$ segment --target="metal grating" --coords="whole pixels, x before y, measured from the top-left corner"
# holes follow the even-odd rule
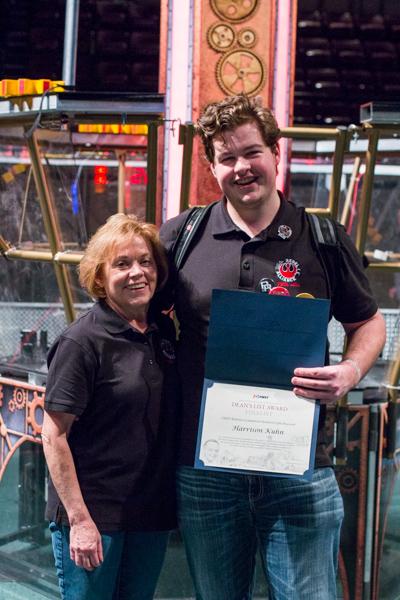
[[[393,360],[398,354],[400,347],[400,309],[381,309],[381,312],[385,320],[386,326],[387,339],[381,356],[382,360]],[[344,330],[341,324],[333,318],[328,326],[328,337],[330,345],[330,353],[341,355],[343,350],[344,336]]]
[[[21,331],[32,332],[34,334],[25,333],[25,341],[33,344],[31,359],[35,362],[41,363],[45,362],[46,348],[40,346],[40,332],[46,332],[47,346],[51,345],[60,334],[67,326],[64,309],[62,303],[16,303],[0,302],[0,359],[6,362],[20,363],[24,358],[21,349]],[[86,311],[93,304],[76,304],[75,307],[78,315]]]

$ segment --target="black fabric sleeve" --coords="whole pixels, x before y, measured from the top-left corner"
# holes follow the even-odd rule
[[[361,257],[350,238],[341,225],[336,226],[338,237],[338,242],[340,246],[339,259],[335,288],[332,299],[332,306],[333,316],[339,321],[345,323],[354,323],[368,319],[374,315],[378,309],[377,304],[373,296]]]
[[[45,409],[51,411],[64,412],[80,416],[84,411],[93,396],[96,370],[96,362],[92,352],[74,340],[67,337],[61,336],[50,352],[49,369],[46,386]]]

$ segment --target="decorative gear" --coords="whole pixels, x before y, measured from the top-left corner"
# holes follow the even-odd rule
[[[4,406],[3,405],[3,385],[0,385],[0,407]]]
[[[36,417],[36,411],[40,409],[43,418],[44,409],[44,394],[38,395],[37,391],[33,391],[33,400],[28,403],[28,411],[27,422],[30,426],[32,430],[34,435],[40,435],[42,428],[43,419],[42,417],[42,422],[39,424]]]
[[[236,41],[236,34],[234,30],[231,26],[224,23],[216,23],[209,28],[207,34],[207,39],[210,46],[215,50],[219,52],[224,52],[228,50]]]
[[[258,93],[265,83],[265,69],[262,60],[254,53],[248,50],[232,50],[222,56],[217,65],[217,79],[218,83],[224,92],[230,95],[245,93],[249,95]]]
[[[257,35],[255,31],[253,29],[249,28],[244,28],[238,32],[238,41],[240,45],[246,48],[252,48],[257,42]]]
[[[354,493],[357,488],[359,483],[357,471],[354,469],[347,467],[342,470],[337,471],[336,475],[340,489],[342,493]]]
[[[214,11],[220,18],[225,19],[231,22],[236,23],[246,20],[254,11],[258,5],[258,0],[211,0],[211,6]]]
[[[15,408],[19,410],[23,409],[28,399],[28,391],[21,388],[15,388],[13,394],[13,399],[15,406]]]
[[[10,399],[8,403],[8,408],[10,412],[14,413],[16,409],[16,406],[14,400]]]

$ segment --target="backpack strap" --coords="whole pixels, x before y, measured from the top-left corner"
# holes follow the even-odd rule
[[[335,228],[334,223],[330,218],[326,217],[320,217],[315,214],[311,213],[306,213],[310,224],[315,241],[320,245],[337,246],[338,242]]]
[[[313,241],[325,273],[328,289],[329,297],[332,297],[332,293],[335,288],[336,276],[336,270],[340,262],[340,245],[338,239],[335,222],[330,217],[321,217],[315,214],[306,212],[306,216],[311,230]]]
[[[180,269],[187,254],[190,246],[198,229],[208,216],[212,208],[219,200],[206,206],[194,206],[189,212],[184,222],[178,232],[177,237],[171,249],[171,255],[177,271]]]

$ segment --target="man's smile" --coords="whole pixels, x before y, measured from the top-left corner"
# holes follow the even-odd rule
[[[247,186],[252,184],[256,182],[258,178],[255,176],[247,176],[249,177],[244,177],[237,180],[234,183],[239,186]]]

